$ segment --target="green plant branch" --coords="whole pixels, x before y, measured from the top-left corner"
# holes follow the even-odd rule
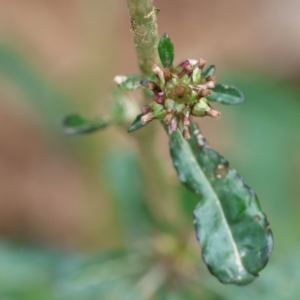
[[[152,0],[127,0],[127,2],[130,18],[130,22],[131,28],[134,38],[134,43],[138,61],[139,67],[143,75],[148,76],[152,75],[152,66],[158,61],[157,46],[158,42],[157,23],[157,10],[154,6]]]
[[[159,63],[159,59],[157,49],[158,42],[157,21],[157,10],[154,6],[152,0],[127,0],[131,29],[133,34],[135,49],[140,70],[143,76],[149,77],[153,74],[152,69],[153,65]],[[172,193],[168,192],[168,186],[162,166],[162,162],[157,153],[155,138],[156,126],[147,127],[147,131],[141,131],[136,134],[136,142],[137,142],[140,154],[140,160],[147,182],[148,192],[148,197],[152,205],[159,204],[162,199],[166,200],[173,197]],[[157,214],[162,217],[164,216],[164,212],[160,210]],[[145,93],[144,98],[146,101],[149,96]]]

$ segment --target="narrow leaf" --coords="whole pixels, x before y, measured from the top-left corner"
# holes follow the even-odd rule
[[[145,77],[138,75],[129,75],[125,76],[119,75],[115,77],[114,80],[118,85],[121,90],[126,91],[131,91],[136,90],[143,87],[142,86],[140,83],[143,80],[145,80]]]
[[[93,120],[87,120],[77,114],[73,115],[71,115],[66,117],[63,122],[63,126],[65,134],[70,135],[74,135],[91,133],[96,131],[102,129],[106,128],[109,124],[109,122],[108,121],[103,119],[104,118],[97,118]]]
[[[173,67],[174,53],[174,46],[169,37],[168,34],[164,34],[160,40],[159,43],[158,47],[158,51],[161,62],[164,67],[172,68]]]
[[[142,113],[140,114],[139,114],[128,129],[128,132],[132,132],[137,130],[145,126],[150,123],[142,123],[141,118],[144,114]]]
[[[228,104],[230,105],[234,104],[238,104],[244,101],[244,96],[240,90],[233,86],[229,86],[225,85],[217,84],[215,88],[213,89],[213,93],[209,96],[206,98],[210,101],[216,101],[224,104]]]
[[[194,212],[197,237],[201,245],[203,258],[211,273],[224,283],[246,284],[254,280],[258,273],[267,263],[273,244],[272,234],[267,220],[261,209],[256,195],[243,181],[239,174],[231,168],[225,159],[215,151],[209,148],[204,138],[200,133],[197,125],[192,125],[192,136],[189,142],[185,141],[179,131],[173,132],[170,139],[171,156],[181,182],[198,195],[200,201]]]
[[[204,71],[203,70],[202,77],[207,78],[205,77],[211,76],[215,74],[215,69],[216,69],[214,65],[212,65],[208,66]]]

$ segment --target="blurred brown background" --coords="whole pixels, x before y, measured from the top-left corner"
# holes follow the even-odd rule
[[[112,248],[118,244],[118,230],[113,220],[114,212],[109,199],[109,193],[98,174],[98,162],[102,152],[111,145],[125,145],[135,150],[135,141],[119,129],[112,129],[87,137],[73,139],[64,137],[60,130],[61,122],[65,114],[80,111],[87,116],[98,114],[109,104],[109,91],[114,85],[112,79],[117,74],[135,73],[137,69],[125,1],[117,0],[86,0],[82,1],[70,0],[0,0],[0,43],[13,49],[2,62],[5,70],[5,63],[12,52],[39,77],[45,79],[36,95],[48,95],[47,101],[41,102],[22,90],[11,77],[17,78],[21,71],[0,73],[0,234],[6,237],[70,248]],[[299,18],[300,2],[295,0],[279,1],[242,1],[238,0],[208,1],[156,0],[155,5],[162,10],[158,17],[160,34],[168,32],[176,47],[176,62],[189,58],[206,57],[209,63],[217,64],[218,72],[249,70],[268,75],[282,82],[298,82],[300,62]],[[232,142],[237,142],[228,130],[228,123],[224,120],[217,123],[205,119],[202,126],[212,145],[220,151],[228,151]],[[177,180],[170,161],[167,165],[172,180]],[[61,100],[56,97],[53,88],[66,96]],[[159,132],[159,140],[165,139],[164,132]],[[108,227],[112,228],[113,234],[106,235]],[[299,171],[299,156],[295,163]]]

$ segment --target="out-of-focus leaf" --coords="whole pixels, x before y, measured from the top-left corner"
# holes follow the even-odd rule
[[[162,287],[157,294],[155,299],[160,300],[164,300],[168,299],[173,300],[196,300],[203,299],[207,300],[220,299],[215,297],[217,295],[207,290],[202,285],[199,289],[199,278],[194,277],[189,279],[182,277],[181,281],[179,278],[181,284],[176,286],[167,284]],[[200,284],[203,282],[201,278]]]
[[[43,75],[38,72],[35,68],[10,46],[5,44],[0,43],[0,73],[8,79],[13,84],[22,91],[22,95],[25,96],[27,100],[34,104],[41,112],[45,120],[51,127],[53,129],[61,131],[60,124],[61,124],[61,120],[67,111],[66,99],[67,97],[61,92],[49,83]]]
[[[63,127],[65,134],[69,135],[73,135],[86,134],[94,132],[98,130],[106,128],[109,124],[109,122],[100,117],[93,120],[88,120],[84,118],[77,114],[73,115],[71,115],[66,117],[63,122]]]
[[[151,297],[153,290],[152,285],[155,285],[154,293],[164,280],[161,275],[162,271],[159,267],[153,266],[147,256],[140,255],[131,251],[131,253],[124,253],[120,255],[101,254],[98,259],[85,259],[82,261],[79,260],[73,268],[74,259],[70,260],[71,268],[68,267],[68,261],[65,262],[66,269],[63,265],[55,284],[55,288],[59,299],[83,299],[87,300],[102,299],[112,300],[116,299],[129,300],[134,300],[149,299],[149,289]]]
[[[148,124],[149,124],[149,122],[147,123],[142,123],[141,118],[144,114],[142,113],[140,114],[139,114],[133,122],[128,129],[128,132],[132,132],[137,130],[147,125]]]
[[[173,67],[174,53],[174,46],[169,37],[168,34],[164,34],[160,40],[158,46],[158,51],[161,62],[164,67],[172,68]]]
[[[202,77],[204,77],[204,78],[215,74],[215,69],[216,69],[214,65],[212,65],[208,66],[204,71],[203,70]]]
[[[141,81],[145,80],[145,77],[138,75],[125,75],[127,76],[117,75],[114,80],[118,85],[121,90],[126,91],[131,91],[139,89],[143,87],[140,83]]]
[[[150,233],[150,226],[149,211],[146,203],[146,192],[142,172],[139,165],[137,156],[127,150],[123,149],[120,151],[110,151],[105,157],[104,163],[101,166],[107,188],[111,191],[116,208],[126,237],[127,237],[130,244],[134,241],[147,238]]]
[[[239,174],[229,166],[228,162],[215,151],[209,148],[204,138],[195,123],[192,127],[192,137],[189,143],[185,141],[179,131],[171,133],[170,142],[171,156],[181,182],[198,195],[200,201],[194,212],[197,237],[201,245],[203,258],[212,274],[224,283],[247,284],[253,280],[267,263],[273,244],[272,234],[265,216],[261,210],[256,195],[243,181]]]
[[[206,98],[210,101],[216,101],[225,104],[233,105],[234,104],[238,104],[244,101],[244,96],[240,90],[233,86],[231,86],[220,84],[216,84],[215,88],[212,90],[212,94]]]
[[[62,256],[57,253],[52,252],[48,250],[22,246],[18,245],[1,242],[0,245],[0,299],[27,300],[36,299],[55,300],[51,285],[55,270],[60,262],[61,262]]]

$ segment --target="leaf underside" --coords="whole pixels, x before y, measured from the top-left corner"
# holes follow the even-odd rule
[[[254,192],[245,184],[240,176],[228,163],[224,158],[215,151],[209,148],[205,139],[200,133],[198,127],[195,123],[192,127],[192,136],[189,142],[186,142],[178,131],[173,132],[170,137],[170,147],[172,159],[180,180],[188,188],[198,195],[200,201],[194,212],[194,221],[197,238],[201,245],[203,258],[211,273],[223,283],[231,283],[241,285],[249,283],[254,280],[260,270],[266,265],[273,246],[272,233],[265,215],[261,210],[258,200]]]
[[[106,128],[109,124],[107,121],[101,118],[97,118],[93,120],[88,120],[84,118],[77,114],[75,114],[66,117],[63,122],[63,125],[64,133],[68,135],[75,135],[86,134],[94,132],[98,130]]]
[[[212,91],[213,93],[209,96],[206,98],[210,101],[216,101],[224,104],[235,105],[233,104],[238,104],[244,101],[244,96],[240,90],[233,86],[229,86],[220,84],[216,84],[216,86]]]

